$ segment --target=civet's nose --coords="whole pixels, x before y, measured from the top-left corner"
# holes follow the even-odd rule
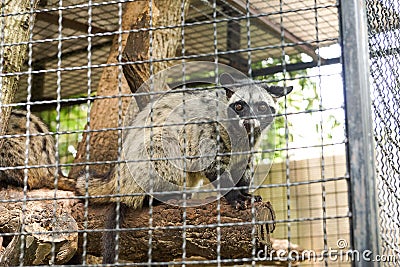
[[[255,119],[245,119],[240,121],[241,125],[246,128],[247,133],[251,133],[251,132],[253,128],[253,132],[259,129],[260,128],[260,124],[259,120]]]

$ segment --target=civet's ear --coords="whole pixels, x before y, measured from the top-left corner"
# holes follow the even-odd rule
[[[275,98],[279,98],[284,96],[288,94],[293,91],[293,86],[286,87],[278,86],[269,86],[266,84],[261,84],[262,87],[267,90],[267,92],[273,96]]]
[[[236,82],[234,78],[229,74],[228,73],[224,73],[220,75],[219,79],[221,84],[225,90],[227,99],[230,99],[234,93],[233,89],[234,85]]]

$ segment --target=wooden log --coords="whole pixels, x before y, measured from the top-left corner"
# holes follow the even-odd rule
[[[238,264],[242,258],[252,258],[254,247],[256,253],[270,249],[279,250],[291,249],[301,251],[299,247],[284,240],[271,239],[270,235],[274,228],[273,220],[274,216],[272,205],[268,202],[255,203],[254,215],[251,208],[240,210],[234,209],[221,198],[219,211],[217,202],[195,207],[182,208],[175,205],[163,204],[153,207],[151,213],[148,207],[140,210],[128,210],[124,223],[120,228],[119,259],[123,262],[148,263],[149,239],[151,231],[151,252],[152,262],[164,262],[184,260],[216,260],[218,255],[222,259],[236,259]],[[24,242],[24,265],[54,264],[65,264],[74,254],[81,255],[84,248],[87,254],[86,263],[94,263],[92,259],[96,257],[101,257],[102,249],[100,245],[108,206],[89,206],[87,213],[87,221],[85,217],[85,205],[77,200],[72,192],[64,191],[57,191],[55,203],[54,191],[46,189],[27,191],[25,209],[22,201],[24,194],[21,189],[5,189],[0,191],[0,239],[0,246],[6,247],[0,251],[0,265],[18,265],[21,251],[21,242]],[[182,247],[185,239],[186,258],[182,260]],[[21,241],[22,220],[24,223],[25,238]],[[275,262],[275,264],[287,265],[287,262]],[[86,241],[86,248],[82,247],[85,235]],[[271,263],[269,259],[260,261]],[[216,250],[219,243],[220,251]]]
[[[126,216],[120,232],[120,241],[119,258],[126,261],[144,263],[148,262],[149,240],[151,230],[151,256],[153,262],[168,262],[182,257],[183,232],[185,233],[186,251],[186,257],[197,256],[212,260],[217,258],[217,248],[219,243],[221,248],[220,253],[221,258],[230,259],[237,259],[250,257],[254,245],[259,249],[271,248],[270,234],[275,225],[251,225],[252,218],[251,209],[241,210],[234,209],[223,200],[220,206],[220,221],[218,221],[218,211],[216,202],[211,203],[197,207],[186,208],[185,226],[183,225],[184,217],[184,208],[172,205],[164,204],[152,208],[151,224],[149,228],[150,214],[148,207],[141,210],[130,210]],[[89,208],[88,229],[102,229],[105,217],[107,206],[97,206]],[[86,248],[87,253],[96,256],[101,256],[101,251],[98,245],[101,241],[101,232],[88,232],[87,238],[88,244]],[[256,210],[254,216],[256,222],[272,220],[271,210],[272,206],[267,202],[262,203],[256,203]],[[83,228],[83,221],[78,221],[79,228]],[[254,227],[255,232],[253,244],[252,233]],[[75,214],[74,217],[81,217],[81,214]],[[218,232],[220,236],[220,241],[218,241]]]
[[[74,203],[69,198],[73,197],[73,193],[66,191],[57,191],[57,197],[62,199],[53,200],[54,196],[54,191],[46,189],[29,191],[25,196],[21,189],[8,189],[0,191],[0,227],[0,234],[2,234],[0,258],[0,266],[10,266],[19,265],[21,259],[24,265],[36,265],[63,264],[67,263],[74,255],[77,250],[78,241],[77,224],[75,220],[71,215],[71,209]],[[39,201],[38,199],[48,199]],[[26,201],[21,201],[25,198]]]

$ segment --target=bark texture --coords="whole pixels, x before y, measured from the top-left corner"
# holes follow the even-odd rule
[[[152,234],[152,262],[172,261],[182,258],[182,250],[183,234],[185,234],[186,248],[186,257],[199,258],[213,260],[217,259],[217,247],[219,242],[221,249],[219,253],[222,259],[237,259],[251,257],[254,245],[258,250],[272,247],[276,250],[280,248],[287,249],[288,244],[271,239],[270,235],[275,226],[272,222],[275,217],[270,202],[256,203],[254,215],[250,208],[239,211],[234,209],[222,199],[219,212],[220,221],[218,221],[218,211],[216,202],[184,209],[177,206],[165,204],[153,207],[151,219],[149,209],[145,207],[141,210],[129,210],[121,227],[119,256],[122,261],[137,262],[148,262],[149,230]],[[21,242],[24,242],[24,265],[50,264],[52,261],[56,264],[66,264],[77,251],[78,255],[82,253],[83,236],[80,232],[78,244],[78,229],[86,232],[86,251],[88,255],[100,257],[102,252],[101,243],[101,238],[108,206],[89,206],[88,215],[86,221],[84,204],[75,198],[72,192],[60,191],[55,195],[53,190],[44,189],[28,191],[26,195],[27,201],[23,205],[24,194],[22,189],[0,189],[0,196],[3,201],[0,205],[0,231],[2,239],[0,243],[0,265],[18,265],[21,251]],[[26,231],[25,240],[21,241],[21,234],[23,220],[23,230]],[[299,249],[295,245],[291,244],[291,249]],[[218,242],[218,230],[221,236]],[[250,223],[254,217],[255,224]],[[186,213],[184,221],[184,210]]]
[[[121,69],[117,66],[104,67],[102,75],[99,82],[96,95],[100,97],[115,96],[115,98],[97,99],[93,103],[90,113],[90,124],[86,126],[86,130],[93,130],[93,131],[118,127],[119,115],[119,110],[124,112],[130,102],[130,98],[126,97],[117,98],[118,95],[129,93],[129,88],[122,74]],[[78,146],[78,151],[74,163],[108,161],[117,159],[118,137],[118,130],[104,130],[106,131],[84,133],[82,140]],[[107,64],[114,64],[118,63],[118,57],[126,43],[128,34],[122,34],[119,43],[119,35],[114,36],[109,55],[107,60]],[[138,11],[137,2],[131,2],[126,4],[122,19],[122,30],[129,30],[134,23],[134,19]],[[109,169],[111,165],[104,164],[91,166],[91,170],[99,174],[106,173]],[[76,178],[78,174],[85,166],[73,166],[68,177]],[[87,160],[87,148],[89,145],[89,160]],[[119,77],[123,79],[119,85]],[[87,140],[89,134],[89,144]]]
[[[150,78],[150,63],[137,63],[139,62],[174,57],[180,40],[181,28],[149,30],[150,26],[154,28],[172,25],[181,25],[181,1],[169,0],[155,0],[151,9],[148,1],[131,2],[126,4],[122,21],[122,30],[133,30],[129,35],[124,33],[121,44],[124,49],[123,56],[123,61],[135,62],[133,64],[124,66],[124,73],[128,81],[129,87],[123,78],[122,94],[134,93],[143,82]],[[122,106],[119,105],[118,99],[98,99],[94,101],[91,111],[90,120],[90,130],[98,130],[118,127],[118,118],[118,111],[121,107],[124,114],[131,98],[122,98]],[[95,132],[90,133],[89,144],[89,162],[116,161],[118,154],[118,130],[108,130],[107,131]],[[119,94],[118,85],[118,67],[106,67],[103,72],[97,92],[97,96],[115,96]],[[84,133],[82,141],[79,145],[75,163],[87,162],[87,135]],[[113,42],[107,63],[117,63],[119,45],[117,35]],[[91,165],[91,170],[99,174],[107,173],[112,165],[107,164]],[[164,62],[153,63],[153,73],[164,69],[171,64],[166,61]],[[69,177],[76,177],[85,166],[74,166],[70,173]],[[144,102],[139,102],[141,106],[148,104]],[[158,88],[154,90],[165,90],[165,88]],[[185,9],[189,5],[186,0]]]
[[[24,265],[48,265],[52,263],[57,264],[65,264],[73,257],[77,250],[78,242],[77,224],[75,220],[72,216],[72,209],[76,202],[67,198],[73,197],[73,193],[66,191],[57,191],[57,197],[65,199],[52,200],[54,193],[52,190],[43,189],[30,191],[24,196],[27,201],[23,202],[24,194],[21,189],[8,189],[0,191],[0,198],[2,201],[0,204],[0,233],[4,234],[0,243],[0,266],[12,266],[19,265],[21,256]],[[48,199],[38,201],[40,198]],[[27,234],[21,235],[22,231]],[[24,249],[22,252],[21,248],[21,244]]]
[[[151,258],[153,262],[166,262],[182,258],[182,252],[184,211],[181,207],[163,204],[152,208],[152,225],[149,229],[150,216],[149,209],[135,210],[129,211],[121,228],[119,258],[126,261],[135,262],[148,262],[149,232],[151,228],[152,248]],[[274,228],[274,224],[254,226],[250,224],[252,219],[251,208],[240,211],[234,209],[223,200],[220,211],[220,243],[221,247],[220,256],[226,259],[236,259],[250,257],[252,252],[252,231],[255,227],[255,244],[258,249],[271,248],[270,235]],[[218,235],[218,217],[217,202],[197,207],[186,208],[186,223],[185,236],[187,257],[199,256],[205,259],[217,259]],[[90,207],[88,229],[102,229],[105,218],[105,211],[108,207]],[[87,253],[96,256],[101,256],[99,245],[101,241],[101,232],[88,233],[88,240]],[[255,222],[272,220],[270,203],[256,203]],[[83,221],[78,221],[79,228],[83,228]],[[81,217],[75,213],[74,217]]]
[[[11,74],[21,72],[23,65],[27,58],[27,44],[20,44],[28,41],[30,33],[31,23],[34,17],[34,13],[28,13],[36,7],[38,1],[33,1],[33,7],[31,7],[31,0],[6,0],[1,6],[1,14],[7,15],[0,19],[0,61],[0,70],[1,74]],[[0,84],[1,88],[0,97],[0,102],[2,106],[0,109],[0,135],[4,135],[7,128],[8,122],[11,112],[11,107],[4,107],[3,105],[13,103],[15,94],[18,86],[20,75],[16,75],[4,76],[0,76]],[[0,148],[4,140],[5,139],[0,139]]]
[[[154,28],[154,31],[142,30],[132,32],[129,34],[128,41],[123,53],[123,61],[133,64],[124,64],[123,71],[132,93],[135,93],[143,83],[149,80],[150,76],[161,71],[166,69],[175,63],[166,59],[170,59],[176,56],[177,49],[181,43],[182,28],[180,26],[182,23],[182,19],[188,11],[189,1],[161,0],[155,0],[151,9],[149,4],[144,6],[140,15],[137,20],[136,29],[145,29]],[[140,93],[152,91],[159,92],[168,90],[167,84],[160,83],[153,84],[153,88],[147,87],[143,87]],[[135,96],[137,104],[140,110],[144,108],[149,101],[149,96]]]

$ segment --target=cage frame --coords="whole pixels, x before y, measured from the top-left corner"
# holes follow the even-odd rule
[[[347,143],[347,161],[349,173],[349,205],[351,213],[350,219],[351,227],[350,233],[351,237],[352,249],[361,253],[371,251],[373,255],[380,255],[380,247],[376,180],[374,148],[371,101],[370,96],[368,40],[366,10],[365,2],[356,0],[341,0],[339,13],[340,21],[342,56],[342,73],[343,77],[345,102]],[[352,261],[353,266],[380,266],[379,262],[369,261],[360,256],[360,261]]]
[[[361,1],[357,0],[337,0],[339,31],[339,43],[342,49],[340,57],[326,60],[318,56],[317,60],[307,63],[284,64],[283,66],[260,69],[255,71],[253,76],[269,74],[284,71],[314,67],[319,67],[329,64],[342,63],[343,89],[344,102],[346,138],[346,163],[348,172],[346,176],[349,191],[347,197],[349,212],[345,217],[349,219],[351,244],[348,248],[350,252],[357,250],[360,254],[369,250],[373,256],[382,255],[378,201],[377,175],[375,169],[376,158],[374,152],[374,136],[371,99],[370,95],[371,89],[369,61],[367,25],[368,27],[366,8],[368,0]],[[380,266],[379,261],[368,261],[361,256],[359,261],[353,260],[351,264],[355,266]],[[71,105],[79,101],[68,100],[64,104]],[[40,103],[39,108],[45,106],[47,103]],[[38,74],[30,70],[28,75]],[[61,104],[57,100],[49,104]],[[239,50],[234,47],[229,50]],[[80,98],[80,102],[86,102]],[[293,41],[297,44],[302,42]]]

